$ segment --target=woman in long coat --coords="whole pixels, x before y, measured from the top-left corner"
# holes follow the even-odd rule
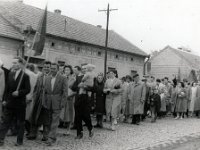
[[[130,86],[128,94],[130,102],[129,110],[130,114],[131,115],[133,116],[132,120],[132,124],[136,124],[139,125],[141,115],[144,113],[144,105],[146,93],[146,91],[142,82],[139,81],[140,79],[138,74],[137,74],[133,77],[134,81]]]
[[[196,100],[197,100],[197,89],[198,89],[196,85],[197,84],[193,82],[191,87],[190,90],[190,95],[189,93],[190,97],[190,104],[189,109],[190,117],[192,117],[194,112]]]
[[[96,115],[97,123],[94,127],[101,128],[103,128],[103,116],[105,113],[105,100],[106,96],[104,92],[103,93],[104,87],[104,77],[102,73],[98,74],[97,78],[94,84],[94,97],[95,101],[94,99],[95,111]]]
[[[198,115],[198,117],[200,117],[199,115],[200,115],[199,111],[200,113],[200,87],[198,84],[197,89],[197,95],[195,103],[194,110]]]
[[[75,77],[73,75],[73,71],[71,66],[69,65],[68,65],[64,67],[64,76],[68,77],[67,78],[68,86],[68,98],[66,103],[64,107],[61,112],[60,117],[61,121],[65,123],[63,124],[67,127],[67,131],[66,135],[69,135],[70,133],[70,129],[71,125],[74,121],[74,104],[75,94],[70,88],[73,84],[75,81]]]
[[[107,119],[110,118],[111,118],[111,130],[115,130],[115,122],[117,122],[117,118],[119,115],[119,109],[121,104],[121,100],[122,86],[121,79],[120,81],[117,77],[117,71],[115,70],[113,70],[109,72],[109,79],[107,79],[105,84],[104,91],[105,95],[106,93],[106,111]]]
[[[183,82],[179,82],[178,84],[176,103],[176,109],[177,117],[174,119],[183,119],[184,113],[186,113],[187,109],[187,98],[185,86]]]

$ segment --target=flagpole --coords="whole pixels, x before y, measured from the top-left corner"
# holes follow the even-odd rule
[[[30,53],[28,55],[27,61],[26,62],[21,76],[16,90],[17,92],[19,90],[23,77],[25,73],[25,69],[27,68],[29,60],[30,60],[31,54],[33,50],[33,49],[36,39],[38,32],[36,31],[33,41],[33,43],[31,47]]]

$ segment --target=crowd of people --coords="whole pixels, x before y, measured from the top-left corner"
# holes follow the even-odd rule
[[[57,136],[57,131],[58,127],[65,128],[63,135],[69,136],[71,133],[70,131],[75,129],[77,133],[76,139],[81,139],[83,136],[83,121],[87,127],[89,133],[89,137],[92,138],[94,134],[93,128],[104,128],[105,121],[110,123],[110,130],[116,131],[118,122],[130,123],[136,125],[140,125],[140,122],[149,117],[152,123],[156,122],[157,118],[163,118],[170,115],[176,119],[182,119],[188,117],[200,116],[200,85],[196,82],[189,83],[186,78],[179,82],[175,77],[171,82],[166,76],[162,79],[156,79],[152,76],[145,76],[141,79],[138,73],[132,76],[128,75],[119,79],[117,70],[110,70],[104,77],[103,73],[94,74],[95,66],[91,64],[85,64],[81,66],[59,65],[45,60],[41,68],[33,64],[27,64],[21,57],[15,57],[12,62],[12,66],[9,70],[3,67],[3,62],[0,61],[0,114],[1,118],[0,127],[0,146],[4,145],[4,138],[9,134],[17,136],[16,146],[22,146],[25,132],[27,140],[35,140],[38,135],[38,130],[42,130],[43,136],[41,140],[45,142],[49,146],[56,142]],[[92,124],[91,114],[95,115],[96,121],[95,125]]]

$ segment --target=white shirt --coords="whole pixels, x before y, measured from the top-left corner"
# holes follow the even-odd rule
[[[55,83],[55,82],[57,75],[57,73],[55,77],[52,76],[51,82],[51,86],[52,90],[53,91]]]
[[[21,70],[22,69],[20,69],[16,71],[15,74],[15,80],[16,80]]]

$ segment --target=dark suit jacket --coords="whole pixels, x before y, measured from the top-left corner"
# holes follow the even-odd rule
[[[72,88],[71,86],[72,91],[76,92],[78,95],[79,89],[78,85],[81,83],[81,82],[84,75],[80,75],[82,76],[76,76],[76,80],[72,86]]]
[[[54,88],[52,91],[51,84],[51,76],[47,76],[45,80],[44,91],[45,89],[45,97],[43,106],[48,109],[59,110],[61,110],[65,103],[67,102],[68,92],[67,78],[59,74],[56,76],[55,85],[54,83]]]
[[[17,97],[13,97],[12,94],[15,90],[16,91],[18,84],[23,73],[22,70],[15,81],[14,76],[16,75],[12,72],[9,73],[8,78],[7,84],[5,92],[5,99],[7,103],[6,102],[6,107],[9,108],[26,108],[26,96],[30,91],[30,83],[29,76],[25,73],[24,73],[20,87],[18,91],[19,91],[19,96]]]

